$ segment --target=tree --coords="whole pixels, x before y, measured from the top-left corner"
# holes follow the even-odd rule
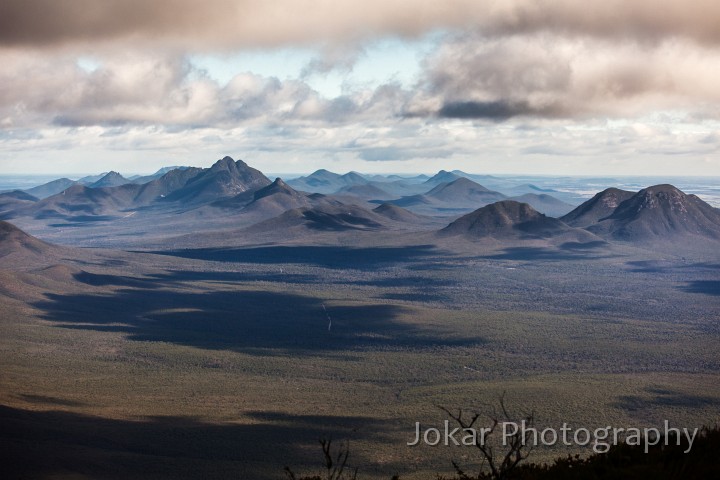
[[[480,470],[475,477],[468,476],[454,460],[452,463],[457,475],[460,480],[469,480],[473,478],[480,480],[490,479],[497,480],[506,480],[509,475],[523,460],[527,459],[533,449],[533,445],[527,445],[523,429],[516,428],[514,433],[502,441],[498,440],[498,429],[507,423],[522,424],[530,429],[534,423],[534,413],[530,412],[519,416],[511,414],[505,404],[505,393],[499,398],[499,408],[493,406],[491,414],[487,415],[490,421],[490,427],[484,427],[484,434],[473,443],[481,457],[481,465]],[[455,422],[464,430],[478,430],[478,420],[484,416],[477,411],[467,417],[461,409],[455,414],[443,406],[438,406]],[[486,467],[489,471],[484,471]]]
[[[320,444],[323,452],[324,462],[326,473],[323,478],[320,475],[308,477],[297,477],[289,467],[285,466],[285,471],[290,480],[356,480],[357,476],[357,469],[351,473],[345,472],[346,465],[349,455],[349,442],[341,443],[337,450],[337,454],[333,455],[332,448],[332,439],[320,438]]]

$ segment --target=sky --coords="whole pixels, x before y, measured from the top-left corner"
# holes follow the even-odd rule
[[[0,174],[49,174],[96,173],[115,169],[124,174],[149,173],[168,165],[208,166],[228,154],[266,172],[307,173],[322,167],[336,172],[421,173],[460,169],[468,172],[563,175],[720,175],[720,3],[715,0],[448,0],[154,0],[2,0],[0,12]]]

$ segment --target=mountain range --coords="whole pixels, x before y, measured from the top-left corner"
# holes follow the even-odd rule
[[[209,232],[240,228],[266,232],[303,228],[306,232],[394,230],[425,232],[437,231],[441,238],[454,237],[476,240],[486,238],[520,241],[530,239],[572,237],[580,241],[606,241],[632,243],[663,242],[674,245],[682,238],[720,243],[720,212],[696,196],[688,195],[670,185],[657,185],[635,192],[611,188],[602,191],[575,208],[531,184],[524,185],[535,192],[511,197],[471,180],[464,172],[442,170],[432,177],[390,178],[366,177],[354,171],[341,175],[324,170],[290,181],[277,178],[273,181],[241,160],[224,157],[208,168],[182,167],[166,169],[144,183],[135,183],[116,172],[108,172],[87,186],[64,178],[24,192],[16,191],[0,194],[0,218],[26,225],[34,231],[60,236],[58,228],[85,226],[84,230],[64,231],[63,239],[83,238],[83,234],[101,230],[111,236],[153,233],[160,237],[182,234],[184,226]],[[405,189],[423,189],[423,193],[397,196],[399,183]],[[43,198],[44,194],[60,186],[66,186],[59,193]],[[496,176],[474,176],[496,182]]]

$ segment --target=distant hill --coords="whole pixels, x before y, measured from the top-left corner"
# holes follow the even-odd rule
[[[395,181],[403,182],[409,184],[415,184],[424,182],[430,178],[430,177],[424,174],[417,175],[409,177],[395,174],[386,175],[376,174],[374,175],[364,175],[369,181],[378,182],[397,182]]]
[[[16,190],[14,191],[6,192],[0,194],[0,219],[5,219],[13,217],[13,211],[19,208],[34,204],[39,199],[21,190]]]
[[[563,193],[550,188],[543,188],[533,184],[525,183],[526,184],[514,185],[504,185],[497,188],[503,193],[511,197],[518,197],[528,193],[535,194],[553,194],[562,195]]]
[[[57,194],[78,183],[78,182],[65,178],[61,178],[39,186],[38,186],[25,190],[25,192],[39,199],[43,199]]]
[[[373,209],[373,212],[389,219],[393,221],[407,223],[415,223],[421,220],[419,216],[405,209],[389,203],[384,203]]]
[[[438,185],[444,183],[449,183],[464,177],[462,177],[455,173],[449,172],[441,169],[438,173],[428,179],[423,183],[426,185]]]
[[[383,217],[375,213],[354,205],[323,205],[318,207],[294,209],[286,212],[277,217],[259,223],[247,229],[248,232],[262,232],[285,231],[292,229],[296,231],[300,228],[310,231],[332,231],[337,232],[359,230],[376,230],[384,228]]]
[[[241,160],[236,161],[227,156],[215,163],[210,169],[204,170],[181,188],[166,196],[165,200],[181,202],[186,204],[211,202],[219,199],[232,197],[245,192],[252,192],[270,184],[270,180],[260,171],[250,167]]]
[[[494,183],[497,181],[501,181],[501,179],[495,176],[486,174],[471,174],[457,169],[450,172],[456,175],[462,177],[467,178],[476,182],[481,183],[483,182]]]
[[[386,202],[405,208],[409,208],[423,213],[440,212],[451,212],[461,213],[473,210],[477,208],[506,198],[503,194],[490,190],[479,184],[463,177],[459,177],[449,182],[438,184],[426,193],[406,196],[396,200],[390,200]],[[453,174],[448,175],[453,179]]]
[[[183,168],[172,169],[160,177],[140,185],[133,185],[132,203],[136,206],[143,206],[162,199],[174,192],[184,187],[188,182],[204,172],[204,169],[193,167]],[[122,188],[131,189],[126,186]]]
[[[587,227],[612,214],[619,205],[633,196],[634,192],[627,191],[615,188],[609,188],[596,194],[589,200],[579,206],[562,217],[561,220],[569,225],[576,227]]]
[[[140,176],[140,175],[132,177],[131,176],[129,180],[136,184],[144,184],[149,182],[160,178],[170,172],[174,170],[184,170],[190,167],[178,166],[170,166],[168,167],[164,167],[160,169],[154,173],[150,175]]]
[[[533,209],[530,205],[510,200],[504,200],[483,207],[456,220],[439,232],[444,235],[461,235],[478,238],[483,237],[492,237],[498,239],[525,237],[529,236],[543,238],[567,233],[573,229],[557,219],[545,216]]]
[[[0,193],[0,197],[1,201],[6,201],[11,199],[20,201],[24,201],[35,202],[39,200],[38,198],[24,191],[20,190],[14,190],[12,191]]]
[[[113,188],[92,188],[77,184],[70,187],[63,192],[35,203],[28,209],[21,209],[22,213],[31,215],[38,219],[49,218],[68,218],[72,217],[77,219],[90,220],[88,217],[105,215],[110,211],[116,211],[127,206],[130,202],[127,194],[119,196],[119,192],[125,192],[124,186]]]
[[[111,171],[100,179],[89,186],[92,188],[99,188],[120,186],[127,184],[132,182],[121,175],[117,172]]]
[[[586,229],[598,235],[625,241],[650,241],[654,240],[673,241],[684,241],[687,237],[701,238],[720,241],[720,210],[714,208],[694,195],[688,195],[671,185],[657,185],[642,190],[620,203],[612,213]]]
[[[482,205],[499,201],[507,197],[498,192],[492,191],[477,183],[464,177],[461,177],[448,183],[443,183],[439,184],[425,194],[428,197],[448,203],[465,205],[469,204]]]
[[[294,188],[303,191],[327,194],[334,193],[345,187],[356,185],[364,185],[370,182],[365,177],[355,172],[351,172],[341,175],[324,169],[320,169],[307,176],[302,177],[290,180],[287,183]]]
[[[99,174],[86,176],[81,178],[77,180],[77,183],[79,183],[83,185],[89,186],[98,181],[108,174],[110,172],[104,172]]]
[[[331,193],[335,191],[339,181],[340,175],[325,169],[320,169],[307,176],[301,177],[296,179],[290,180],[290,185],[297,185],[295,188],[309,187],[308,191],[320,193]]]
[[[522,203],[526,203],[532,206],[533,208],[541,213],[554,217],[559,217],[566,214],[574,208],[574,206],[568,203],[562,201],[548,194],[538,194],[528,193],[523,195],[512,197],[509,199]]]
[[[335,193],[356,196],[365,199],[378,199],[382,200],[386,199],[395,198],[395,195],[389,193],[373,182],[359,185],[352,185],[343,187]]]
[[[130,183],[112,187],[89,187],[75,183],[71,184],[68,188],[50,197],[45,198],[37,202],[27,202],[23,205],[19,205],[9,214],[23,216],[29,216],[40,219],[45,218],[57,218],[72,219],[85,222],[95,220],[100,220],[109,215],[115,215],[120,211],[150,205],[186,185],[188,181],[205,170],[197,168],[171,170],[160,178],[141,185]]]

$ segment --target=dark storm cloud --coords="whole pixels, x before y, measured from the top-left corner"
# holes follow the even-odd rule
[[[184,49],[229,48],[263,45],[267,46],[324,40],[344,40],[379,35],[417,35],[439,28],[478,28],[487,35],[499,36],[546,31],[567,35],[586,35],[609,38],[633,38],[652,40],[678,36],[709,44],[720,44],[720,3],[715,0],[610,0],[589,3],[583,0],[388,0],[280,0],[276,1],[256,0],[4,0],[0,4],[0,44],[7,46],[55,46],[63,44],[90,45],[97,42],[111,42],[119,39],[134,40],[141,44],[173,45]]]
[[[519,101],[515,102],[500,100],[496,101],[481,102],[477,101],[455,102],[445,103],[438,112],[439,116],[445,118],[470,119],[485,119],[499,121],[506,120],[513,117],[520,116],[532,116],[542,113],[534,109],[526,102]]]

